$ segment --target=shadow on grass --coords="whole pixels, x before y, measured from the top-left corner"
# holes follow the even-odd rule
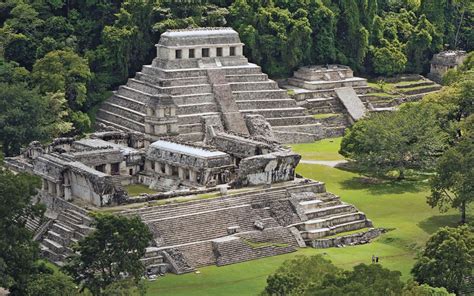
[[[432,216],[418,223],[417,225],[426,232],[426,233],[431,234],[435,233],[440,227],[446,227],[444,226],[454,227],[458,226],[460,221],[460,214],[453,214],[449,215],[442,215]]]
[[[365,177],[361,176],[362,177],[354,177],[350,179],[342,181],[341,184],[343,189],[352,190],[369,190],[373,194],[383,195],[384,194],[400,194],[409,192],[414,193],[426,190],[427,185],[419,181],[410,181],[406,180],[402,181],[390,180],[383,180],[372,178]]]

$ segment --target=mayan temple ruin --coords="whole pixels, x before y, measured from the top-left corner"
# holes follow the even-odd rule
[[[72,251],[71,246],[94,230],[91,212],[105,209],[117,215],[139,216],[154,235],[143,261],[149,273],[186,273],[207,265],[224,265],[291,252],[304,247],[322,248],[367,243],[381,233],[364,214],[325,189],[325,183],[303,178],[294,172],[302,157],[281,143],[309,142],[341,133],[341,127],[325,127],[307,111],[321,104],[334,102],[333,96],[321,100],[317,94],[323,92],[334,94],[340,99],[337,106],[345,117],[343,126],[359,119],[371,110],[358,96],[368,87],[365,79],[353,77],[351,69],[341,66],[312,67],[300,69],[289,82],[295,94],[291,97],[254,64],[249,63],[243,54],[243,46],[237,33],[229,28],[201,28],[165,32],[157,45],[157,57],[104,102],[97,115],[97,131],[84,139],[58,138],[48,145],[32,142],[19,157],[5,159],[5,165],[13,171],[33,173],[43,179],[37,200],[47,205],[46,220],[28,220],[28,226],[35,234],[34,238],[40,243],[43,257],[60,266]],[[125,190],[126,186],[140,184],[157,193],[129,196]]]

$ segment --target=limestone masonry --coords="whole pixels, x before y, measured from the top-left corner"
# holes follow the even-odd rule
[[[39,176],[43,183],[36,200],[47,205],[46,220],[28,220],[28,227],[40,243],[43,257],[61,266],[72,251],[72,245],[94,230],[90,211],[100,211],[104,208],[118,215],[139,216],[153,233],[153,239],[143,260],[149,274],[171,272],[178,274],[189,272],[206,265],[224,265],[291,252],[301,247],[329,247],[368,242],[379,234],[365,214],[326,191],[323,183],[297,177],[295,171],[301,157],[279,143],[312,141],[330,134],[301,106],[255,65],[249,63],[242,53],[243,46],[236,31],[226,28],[204,28],[200,29],[169,31],[163,34],[157,47],[157,58],[104,103],[97,116],[98,131],[83,139],[59,138],[46,146],[34,141],[17,157],[5,159],[6,167],[17,172],[28,172]],[[366,80],[352,77],[352,72],[346,66],[300,68],[291,83],[309,89],[298,93],[306,95],[320,90],[320,84],[329,84],[338,90],[348,114],[354,120],[361,118],[366,110],[353,90],[339,87],[366,87]],[[130,185],[147,187],[157,193],[128,196],[127,189]],[[356,234],[344,235],[344,232],[359,230]],[[184,200],[176,201],[177,196]]]

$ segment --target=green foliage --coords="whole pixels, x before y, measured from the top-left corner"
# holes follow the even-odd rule
[[[41,141],[70,130],[71,125],[63,121],[64,114],[63,107],[65,103],[64,99],[56,96],[46,97],[41,96],[36,90],[29,90],[24,83],[10,84],[0,83],[0,114],[0,140],[3,144],[3,151],[6,156],[12,156],[19,153],[21,147],[35,140]]]
[[[408,296],[437,295],[441,296],[446,295],[451,295],[443,288],[434,288],[427,285],[419,285],[415,282],[411,281],[405,283],[400,280],[401,273],[398,271],[392,271],[377,264],[368,265],[364,264],[355,265],[352,271],[344,271],[332,264],[329,260],[325,259],[320,255],[310,257],[302,256],[296,256],[294,259],[285,261],[274,274],[270,275],[267,279],[267,285],[261,295],[291,295],[324,296],[331,295],[335,296],[344,295],[397,295]]]
[[[436,170],[436,175],[431,178],[431,194],[428,198],[428,204],[433,207],[438,206],[442,211],[446,211],[448,207],[459,209],[461,213],[461,223],[466,223],[466,211],[471,203],[474,201],[474,135],[471,131],[471,135],[465,137],[456,145],[445,152],[438,162]]]
[[[405,284],[400,279],[401,273],[398,271],[391,271],[378,264],[369,265],[361,264],[354,267],[353,271],[343,273],[335,276],[327,275],[321,285],[314,285],[306,291],[305,295],[323,296],[327,295],[400,295]]]
[[[403,72],[407,63],[407,59],[401,48],[397,45],[392,43],[385,47],[371,49],[373,56],[372,61],[373,63],[374,73],[388,76],[392,76]]]
[[[58,272],[59,273],[51,273],[53,274],[43,273],[38,275],[34,277],[34,279],[29,282],[26,290],[26,295],[31,296],[42,296],[46,295],[51,296],[61,296],[65,295],[70,296],[78,296],[79,294],[76,286],[70,277]]]
[[[113,283],[119,282],[122,278],[123,273],[128,274],[136,286],[144,272],[144,267],[140,260],[145,255],[145,249],[152,238],[152,236],[147,226],[137,217],[129,218],[121,216],[102,214],[98,214],[95,218],[95,224],[96,230],[79,242],[75,249],[78,253],[72,256],[64,270],[73,277],[76,283],[88,289],[95,295],[106,295],[107,287]],[[118,283],[113,289],[120,287]]]
[[[445,148],[447,139],[446,133],[441,129],[436,118],[437,112],[435,106],[412,103],[402,106],[398,112],[378,113],[372,114],[367,118],[356,122],[346,133],[341,143],[340,153],[344,156],[354,160],[357,167],[361,172],[377,176],[384,176],[393,171],[398,171],[398,178],[403,180],[406,169],[421,170],[429,170],[433,168],[437,158]]]
[[[267,278],[267,285],[262,295],[303,295],[306,290],[311,286],[319,286],[326,275],[335,275],[342,272],[341,270],[332,264],[329,260],[325,259],[320,255],[308,257],[304,256],[298,256],[291,260],[285,261],[278,269],[275,273]]]
[[[467,288],[469,278],[472,277],[472,268],[474,265],[474,234],[471,228],[466,226],[455,228],[446,227],[441,229],[432,236],[428,241],[420,257],[412,270],[415,280],[437,287],[445,287],[448,291],[453,292],[458,294]]]
[[[426,284],[419,285],[417,282],[413,281],[409,281],[404,288],[402,292],[402,296],[455,296],[455,294],[451,293],[450,293],[443,287],[440,288],[436,287],[432,287]]]
[[[11,295],[25,295],[25,290],[30,277],[38,271],[35,262],[38,258],[39,252],[38,244],[32,241],[32,233],[26,229],[25,225],[27,217],[42,217],[45,208],[38,204],[34,205],[31,202],[32,196],[36,194],[36,190],[39,186],[39,178],[23,174],[15,175],[9,171],[0,167],[0,251],[0,286],[10,290]]]

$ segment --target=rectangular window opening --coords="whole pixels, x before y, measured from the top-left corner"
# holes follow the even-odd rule
[[[189,58],[195,58],[195,49],[189,49]]]
[[[175,51],[176,57],[176,59],[182,59],[182,50],[177,50]]]
[[[202,57],[204,58],[208,58],[210,55],[210,49],[208,48],[202,48]]]
[[[230,56],[234,56],[236,55],[235,51],[236,53],[236,48],[234,47],[230,47]]]
[[[219,57],[223,56],[223,49],[221,48],[217,48],[216,56],[217,55]]]

